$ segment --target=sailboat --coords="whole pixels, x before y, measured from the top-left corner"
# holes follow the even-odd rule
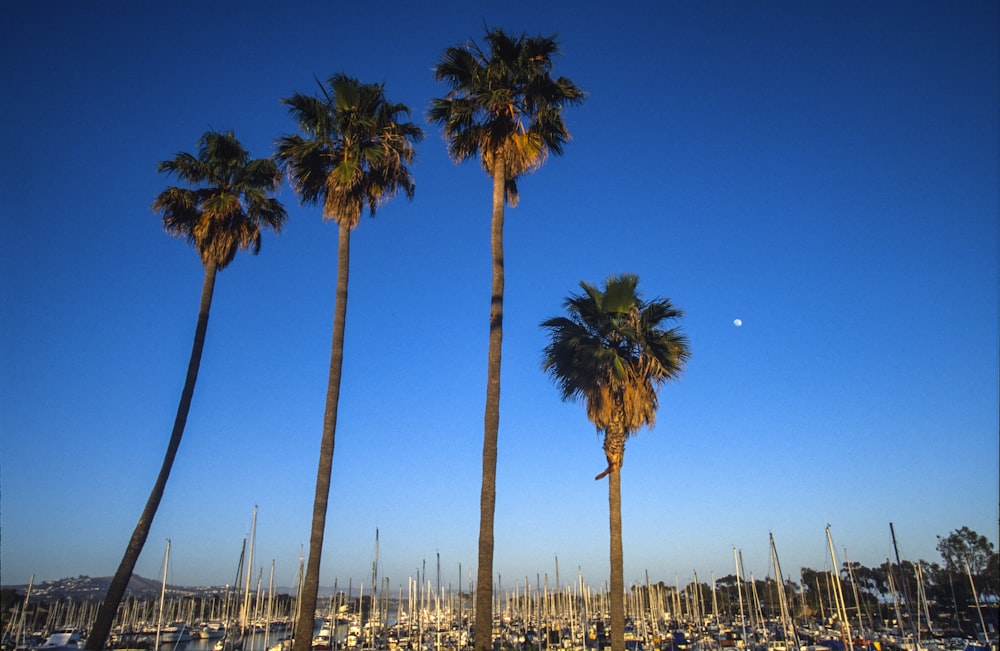
[[[74,651],[80,648],[80,630],[72,626],[67,626],[58,629],[51,633],[44,643],[36,649],[47,651]]]

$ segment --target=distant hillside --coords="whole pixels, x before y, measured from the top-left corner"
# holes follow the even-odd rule
[[[91,577],[82,575],[75,578],[67,578],[37,583],[31,587],[30,601],[52,601],[69,598],[75,601],[103,601],[112,577]],[[159,597],[161,590],[161,582],[133,574],[127,589],[127,595],[145,599],[154,599]],[[168,585],[165,591],[172,596],[203,596],[220,595],[225,593],[226,587],[189,587]],[[27,584],[20,585],[5,585],[0,587],[13,590],[22,595],[27,592]]]

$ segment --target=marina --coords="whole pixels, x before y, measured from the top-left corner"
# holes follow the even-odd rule
[[[826,527],[829,561],[839,572],[801,568],[798,584],[783,571],[773,535],[769,535],[770,566],[766,578],[757,578],[744,566],[741,551],[733,548],[732,575],[701,582],[696,571],[688,584],[652,582],[647,571],[644,581],[631,583],[625,591],[624,638],[628,651],[996,651],[998,604],[996,598],[981,599],[971,571],[965,567],[965,591],[975,599],[962,610],[954,599],[956,575],[949,575],[952,604],[931,592],[930,567],[898,559],[873,569],[839,560],[830,527]],[[265,583],[264,568],[252,571],[256,510],[248,546],[245,539],[234,584],[225,588],[167,589],[170,541],[166,543],[158,596],[130,596],[119,606],[107,648],[122,651],[291,651],[297,621],[299,597],[274,587],[274,560]],[[379,574],[379,543],[376,531],[374,557],[367,581],[334,584],[319,600],[309,635],[313,651],[461,651],[473,647],[475,614],[471,576],[467,585],[442,583],[440,560],[431,580],[426,569],[396,586]],[[603,651],[610,648],[611,600],[607,583],[595,588],[585,582],[581,568],[570,581],[560,577],[557,556],[553,575],[538,573],[505,581],[497,575],[491,607],[493,651]],[[87,631],[97,614],[99,601],[60,599],[52,603],[32,602],[30,582],[22,603],[14,611],[3,632],[3,651],[77,651],[84,648]],[[300,557],[298,584],[302,584],[303,562]]]
[[[631,586],[626,599],[626,644],[628,651],[721,651],[728,649],[752,651],[991,651],[985,638],[962,637],[925,623],[914,629],[888,618],[877,620],[865,615],[862,609],[842,610],[835,597],[822,614],[809,615],[804,603],[784,595],[778,583],[751,579],[739,587],[736,601],[716,583],[669,587],[661,583]],[[318,651],[348,650],[433,651],[471,649],[473,616],[471,595],[442,589],[411,579],[407,588],[390,593],[386,584],[372,599],[363,586],[325,598],[312,632],[312,648]],[[232,594],[228,600],[170,599],[162,607],[169,622],[156,627],[156,619],[143,619],[161,611],[159,602],[133,600],[124,605],[109,648],[169,651],[290,651],[296,600],[257,594],[248,601],[246,614],[231,620],[216,615],[240,601]],[[546,578],[533,584],[526,579],[499,593],[494,605],[494,648],[500,651],[562,650],[579,651],[607,649],[609,624],[607,591],[593,590],[579,582],[548,587]],[[73,651],[84,648],[84,628],[68,624],[56,627],[46,639],[37,634],[5,638],[4,650]],[[78,603],[52,615],[84,622],[97,610],[92,604]],[[831,584],[829,593],[834,596],[838,589]]]

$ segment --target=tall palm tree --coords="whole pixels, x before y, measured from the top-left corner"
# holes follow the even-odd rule
[[[333,459],[342,363],[348,289],[350,235],[365,208],[374,217],[377,208],[400,192],[412,199],[415,186],[409,167],[414,158],[414,146],[424,134],[418,126],[405,120],[410,112],[408,106],[389,102],[385,97],[382,84],[364,84],[339,72],[332,76],[316,96],[297,94],[283,100],[302,133],[279,138],[277,157],[289,175],[303,204],[322,204],[323,219],[336,221],[338,228],[337,280],[328,386],[315,490],[309,553],[296,628],[295,651],[310,651]]]
[[[435,78],[451,86],[446,96],[432,100],[428,118],[444,128],[450,155],[457,163],[479,155],[483,170],[491,177],[493,186],[491,232],[492,279],[482,473],[477,581],[475,592],[475,649],[479,651],[492,649],[492,583],[497,450],[504,282],[503,229],[505,203],[515,207],[518,199],[516,179],[542,165],[550,152],[560,156],[570,136],[563,120],[564,106],[581,102],[585,94],[567,77],[552,78],[553,57],[557,51],[556,37],[512,37],[496,27],[485,34],[485,49],[474,43],[447,48],[435,68]]]
[[[549,330],[550,342],[544,350],[542,368],[558,385],[563,400],[583,399],[589,420],[605,435],[603,445],[608,467],[594,479],[609,478],[611,649],[615,651],[624,651],[624,592],[620,476],[626,440],[644,426],[653,427],[658,403],[658,391],[663,383],[680,375],[690,354],[686,337],[676,328],[664,328],[663,324],[683,315],[668,299],[643,300],[637,289],[638,277],[632,273],[609,277],[602,291],[586,282],[580,283],[585,293],[571,296],[564,303],[568,316],[551,318],[541,324]]]
[[[161,215],[165,231],[169,234],[185,239],[197,249],[205,272],[193,346],[177,412],[165,456],[156,480],[88,637],[86,649],[97,650],[103,648],[136,563],[144,546],[174,461],[184,430],[199,370],[217,272],[223,270],[234,258],[238,250],[248,250],[255,255],[260,251],[262,229],[269,228],[278,234],[287,219],[285,208],[271,195],[278,187],[282,178],[277,164],[270,158],[252,159],[231,131],[226,133],[208,131],[200,137],[197,156],[180,152],[171,160],[161,162],[157,170],[173,175],[190,187],[169,187],[156,197],[152,208]]]

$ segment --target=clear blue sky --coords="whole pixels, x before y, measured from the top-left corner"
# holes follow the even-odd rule
[[[578,282],[634,271],[647,297],[666,296],[684,310],[693,356],[682,380],[663,389],[657,427],[630,440],[623,469],[626,581],[731,574],[734,546],[757,577],[768,574],[768,533],[773,532],[786,574],[829,565],[824,528],[830,524],[839,557],[877,566],[892,554],[889,523],[894,522],[904,558],[937,561],[936,538],[966,525],[998,541],[998,6],[996,2],[513,2],[500,3],[332,2],[16,3],[3,12],[0,184],[2,299],[0,306],[0,571],[3,584],[114,573],[162,458],[188,361],[203,272],[194,251],[164,234],[149,205],[170,180],[156,173],[157,162],[194,148],[203,131],[232,129],[256,157],[270,154],[275,138],[295,128],[279,100],[340,70],[366,81],[384,81],[389,99],[408,104],[429,133],[418,149],[416,198],[395,200],[354,232],[346,348],[323,583],[367,580],[379,528],[382,573],[395,587],[440,556],[443,579],[454,584],[475,568],[489,298],[489,181],[476,163],[452,164],[439,131],[424,122],[429,99],[446,93],[431,71],[444,47],[481,37],[483,23],[517,33],[558,34],[563,53],[555,69],[587,90],[588,99],[565,116],[574,141],[521,185],[521,204],[506,217],[507,287],[496,520],[496,567],[506,585],[555,570],[597,585],[608,575],[607,485],[592,478],[605,467],[601,443],[579,404],[564,404],[539,367],[545,318],[556,315]],[[218,279],[201,373],[181,449],[137,573],[157,577],[166,538],[172,539],[171,583],[229,584],[256,503],[258,568],[275,560],[277,583],[292,584],[308,533],[329,358],[337,230],[286,188],[280,193],[291,217],[282,236],[266,235],[260,256],[241,255]]]

